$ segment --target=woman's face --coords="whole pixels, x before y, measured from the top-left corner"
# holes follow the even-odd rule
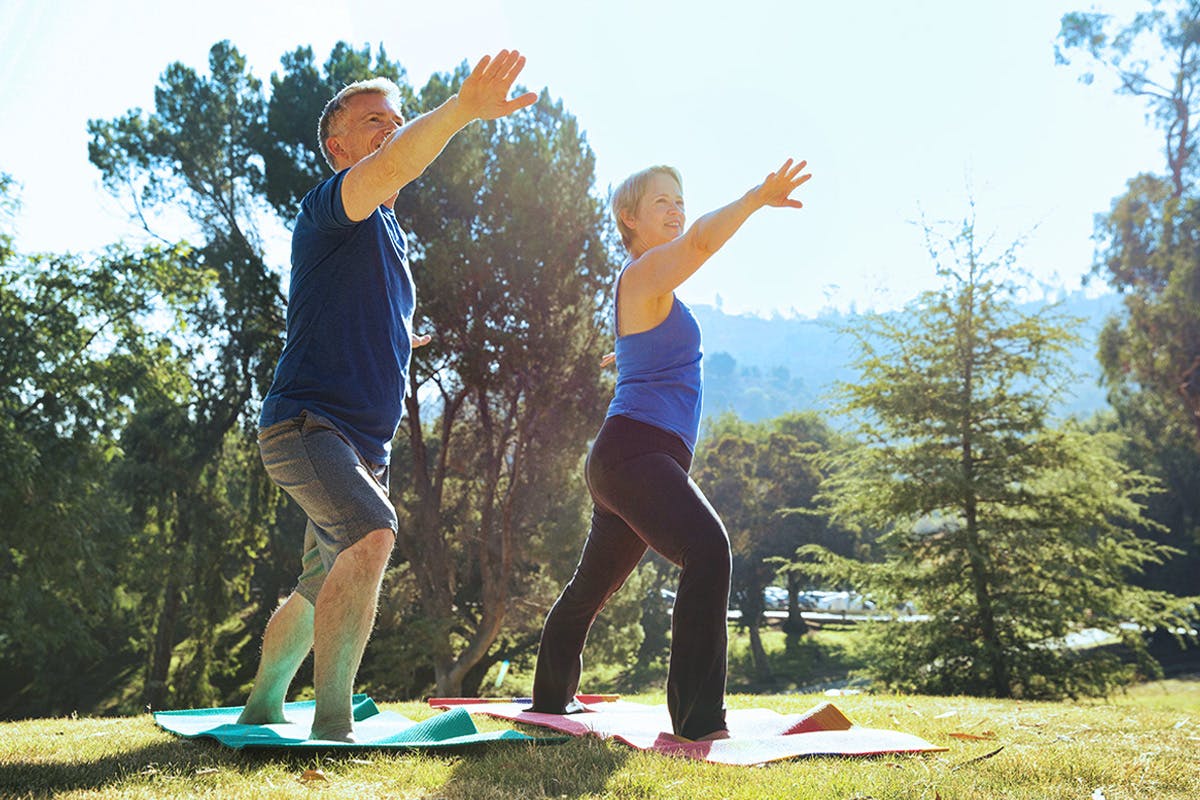
[[[634,214],[622,213],[623,221],[634,232],[630,250],[637,256],[654,247],[672,240],[683,233],[685,222],[685,210],[680,186],[670,174],[656,173],[651,178],[646,192],[639,202]]]

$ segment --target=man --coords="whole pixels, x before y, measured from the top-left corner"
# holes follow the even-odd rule
[[[378,78],[345,86],[327,105],[317,126],[322,152],[336,174],[313,189],[303,200],[293,233],[286,343],[260,417],[259,445],[268,475],[300,505],[308,517],[299,584],[268,622],[256,682],[238,722],[246,724],[282,723],[287,688],[310,648],[314,651],[315,714],[311,739],[353,741],[351,703],[353,682],[374,621],[381,580],[395,540],[397,517],[386,492],[391,441],[400,421],[411,349],[430,341],[411,332],[415,293],[407,258],[407,243],[392,210],[399,190],[421,175],[454,135],[473,120],[504,117],[535,102],[536,94],[507,97],[526,60],[514,50],[481,59],[457,93],[436,109],[406,124],[401,114],[398,88],[390,80]]]

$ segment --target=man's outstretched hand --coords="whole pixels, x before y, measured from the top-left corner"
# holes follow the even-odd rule
[[[525,65],[525,58],[517,51],[502,50],[494,57],[484,56],[463,83],[458,93],[458,101],[473,118],[484,119],[495,119],[509,115],[536,102],[538,94],[529,92],[510,100],[508,96],[513,84]]]

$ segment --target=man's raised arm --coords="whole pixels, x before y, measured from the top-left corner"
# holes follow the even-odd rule
[[[342,183],[343,205],[348,216],[355,221],[364,219],[423,173],[457,132],[476,119],[494,119],[511,114],[534,103],[538,96],[531,92],[508,100],[512,86],[525,64],[525,58],[516,51],[501,50],[495,57],[484,56],[464,81],[459,91],[437,108],[397,128],[377,150],[365,156],[352,167]]]

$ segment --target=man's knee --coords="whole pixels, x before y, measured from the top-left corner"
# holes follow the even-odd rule
[[[370,532],[344,550],[338,557],[343,558],[352,553],[355,560],[372,566],[381,567],[385,565],[389,559],[395,543],[395,534],[389,529],[379,529]]]

